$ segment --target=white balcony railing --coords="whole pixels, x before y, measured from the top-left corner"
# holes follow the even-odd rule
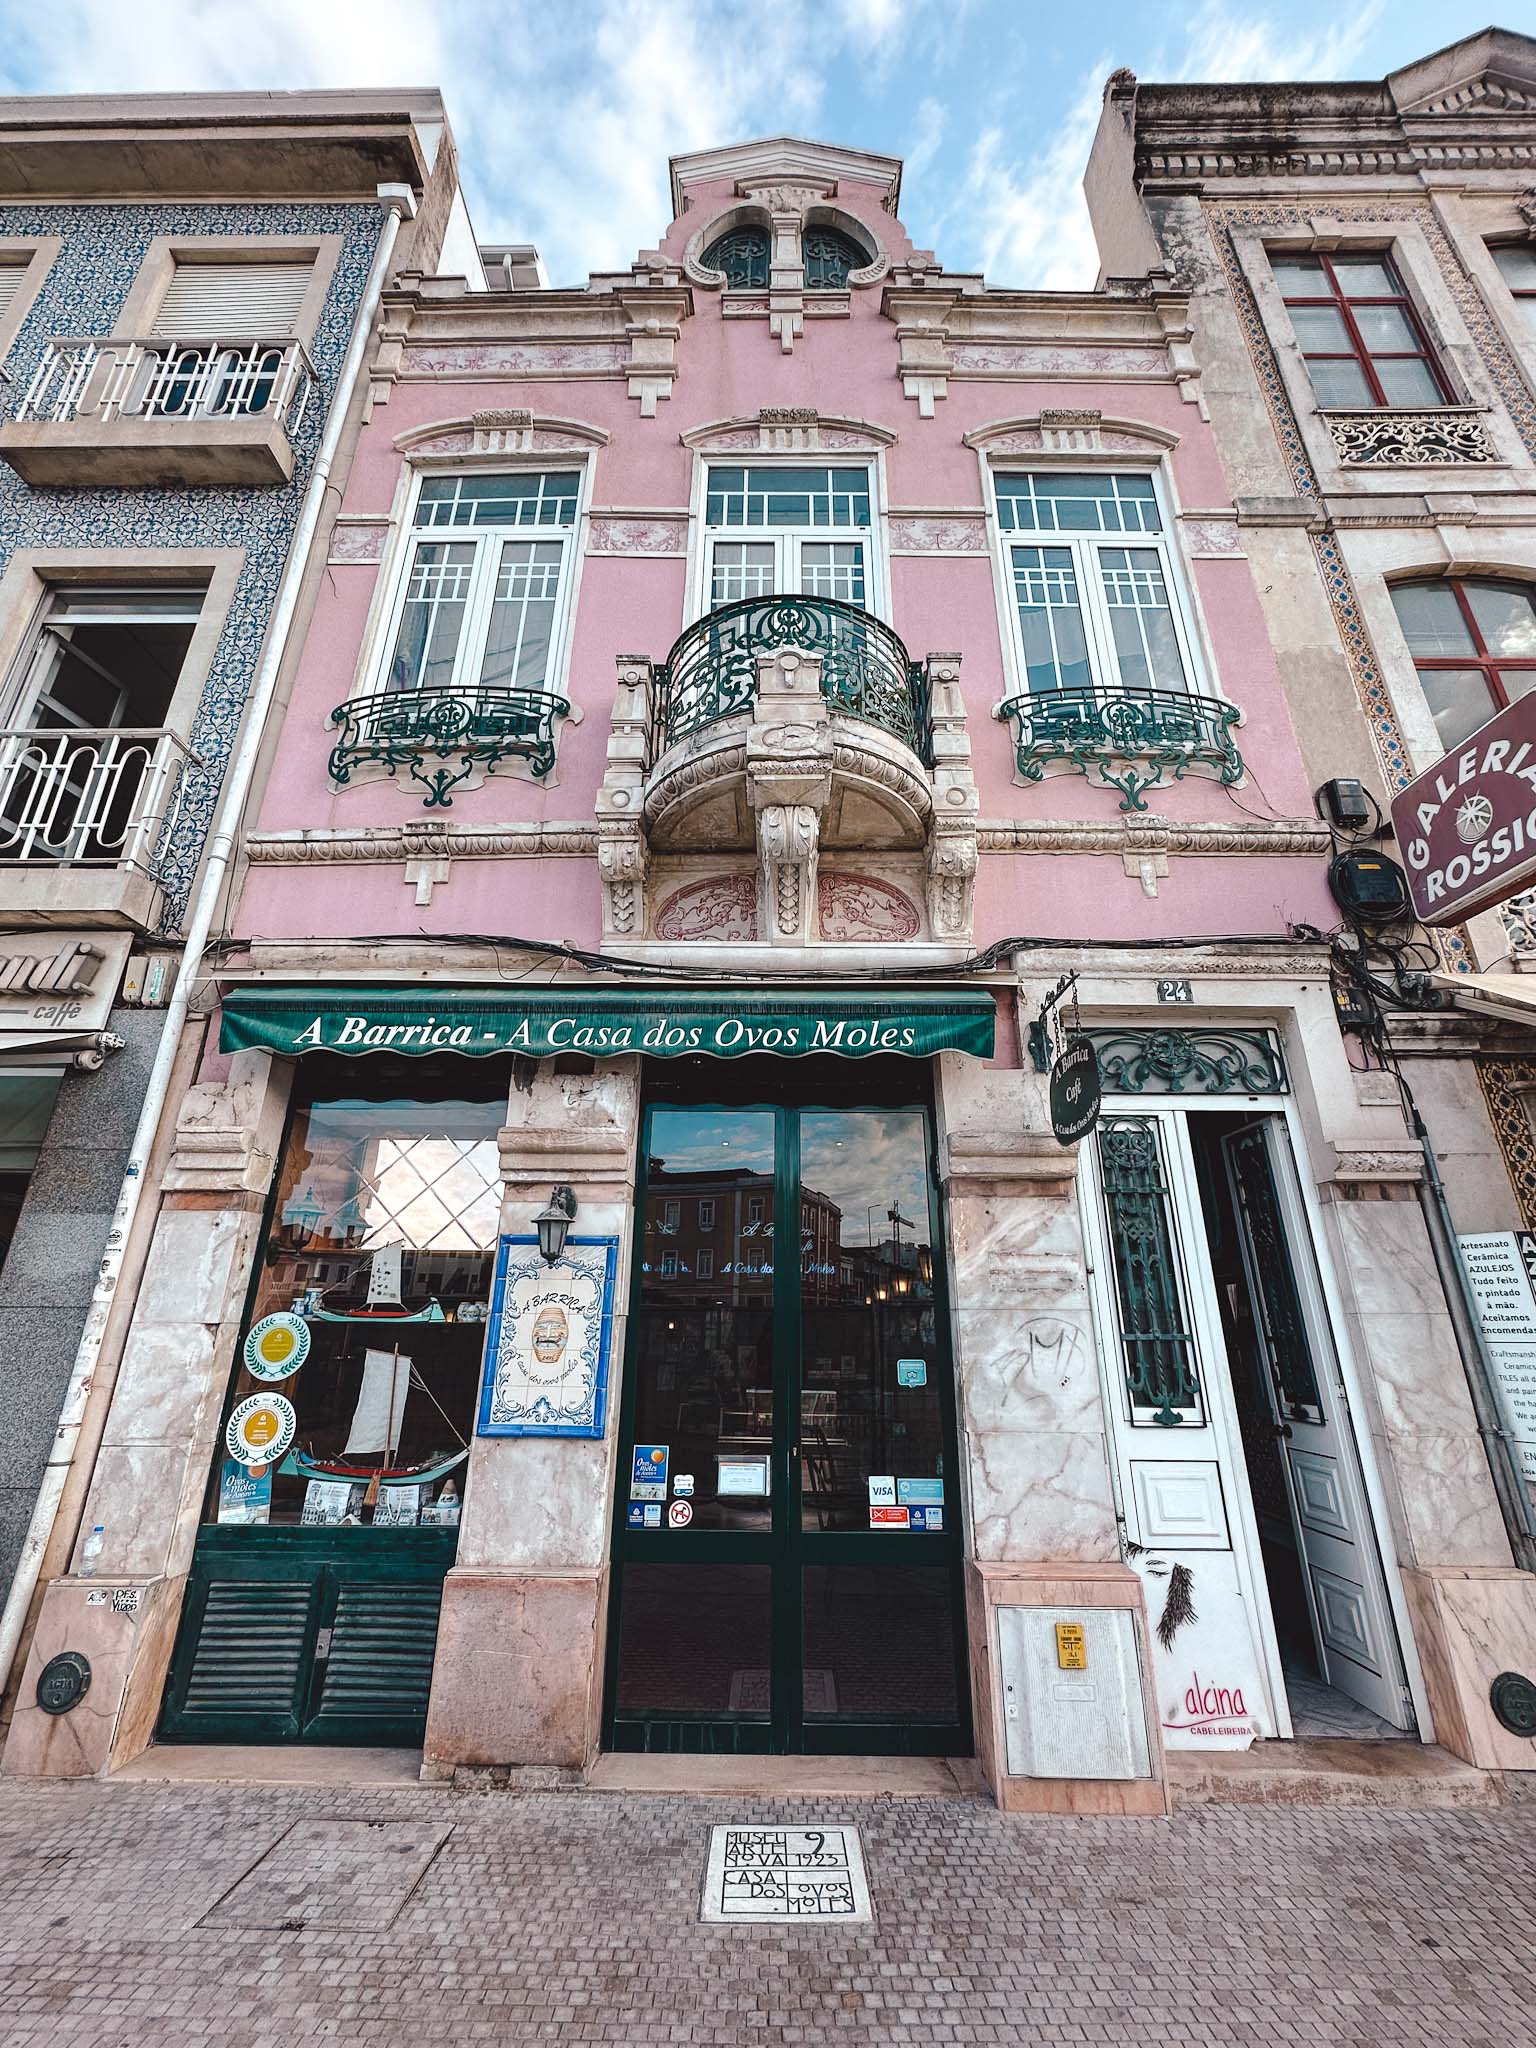
[[[272,341],[166,340],[58,337],[49,342],[15,411],[15,420],[63,423],[90,418],[106,424],[135,419],[192,423],[261,418],[279,423],[291,439],[301,423],[315,387],[313,370],[302,344],[292,338]]]
[[[162,856],[184,800],[188,767],[202,765],[176,735],[162,730],[64,728],[0,730],[0,862],[34,865],[132,867],[158,881]]]

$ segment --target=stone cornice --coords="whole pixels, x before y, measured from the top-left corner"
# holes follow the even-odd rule
[[[1133,824],[1128,821],[982,820],[977,827],[978,846],[982,852],[1111,854],[1170,853],[1225,856],[1265,854],[1322,856],[1332,847],[1329,832],[1319,821],[1287,820],[1272,824],[1255,821],[1239,825],[1153,821]]]
[[[594,821],[561,823],[517,821],[503,824],[379,827],[347,831],[326,829],[248,834],[245,844],[246,858],[254,865],[295,866],[390,862],[439,856],[460,859],[589,855],[596,852],[599,831]]]

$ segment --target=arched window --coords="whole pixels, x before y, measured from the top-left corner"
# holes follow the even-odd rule
[[[803,243],[805,284],[809,288],[845,288],[850,272],[865,266],[871,259],[851,238],[832,228],[812,226],[804,230]]]
[[[771,242],[768,230],[762,227],[748,226],[733,229],[719,237],[704,250],[702,260],[705,267],[724,272],[727,288],[767,290],[769,283]]]
[[[1505,706],[1536,689],[1536,597],[1531,586],[1511,581],[1448,578],[1395,586],[1391,598],[1444,745],[1451,750]]]

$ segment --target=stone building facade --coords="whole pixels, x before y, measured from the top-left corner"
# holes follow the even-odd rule
[[[1329,853],[1288,642],[1270,643],[1271,520],[1250,520],[1221,446],[1233,361],[1207,344],[1205,299],[1184,272],[1128,261],[1096,292],[1002,292],[910,243],[895,159],[780,138],[673,160],[673,219],[628,270],[564,291],[401,276],[385,297],[364,429],[325,544],[325,582],[245,820],[240,894],[208,966],[207,1035],[165,1149],[155,1227],[78,1529],[108,1537],[48,1584],[3,1763],[8,1772],[110,1772],[155,1740],[421,1742],[426,1772],[578,1777],[603,1749],[973,1753],[1004,1808],[1162,1812],[1165,1752],[1322,1732],[1439,1740],[1480,1764],[1528,1760],[1489,1713],[1487,1665],[1529,1667],[1528,1579],[1513,1567],[1395,1090],[1352,1062],[1331,992]],[[95,1668],[88,1705],[50,1714],[35,1695],[51,1661],[75,1650]]]

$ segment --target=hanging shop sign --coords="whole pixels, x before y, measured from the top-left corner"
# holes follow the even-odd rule
[[[273,1465],[283,1457],[293,1442],[297,1426],[296,1412],[292,1403],[280,1394],[262,1393],[248,1397],[236,1406],[226,1427],[225,1442],[228,1455],[243,1466]]]
[[[478,1426],[478,1435],[600,1437],[604,1432],[618,1239],[567,1237],[561,1256],[551,1265],[541,1256],[536,1235],[500,1237],[493,1280]]]
[[[1516,1463],[1526,1482],[1536,1483],[1536,1236],[1526,1231],[1462,1235],[1458,1240],[1510,1432]]]
[[[848,992],[790,998],[703,994],[695,991],[600,990],[583,994],[552,990],[508,992],[489,988],[283,987],[262,985],[235,989],[224,1002],[220,1044],[226,1053],[255,1047],[293,1056],[317,1050],[358,1056],[379,1052],[422,1057],[446,1053],[478,1058],[513,1053],[537,1059],[571,1051],[601,1058],[638,1054],[666,1058],[702,1055],[734,1059],[754,1054],[924,1057],[950,1049],[989,1059],[994,1045],[995,1001],[985,991],[865,995]]]
[[[1392,824],[1404,857],[1414,910],[1424,925],[1450,925],[1504,900],[1528,886],[1536,875],[1536,694],[1511,703],[1458,750],[1415,779],[1392,801]]]
[[[288,1378],[302,1366],[310,1351],[311,1335],[303,1316],[290,1312],[278,1312],[263,1318],[253,1325],[245,1340],[242,1356],[246,1370],[257,1380],[275,1382]]]
[[[1102,1093],[1098,1054],[1091,1040],[1080,1037],[1072,1040],[1056,1060],[1051,1071],[1049,1090],[1049,1105],[1054,1135],[1063,1146],[1074,1144],[1092,1130],[1099,1117]]]

